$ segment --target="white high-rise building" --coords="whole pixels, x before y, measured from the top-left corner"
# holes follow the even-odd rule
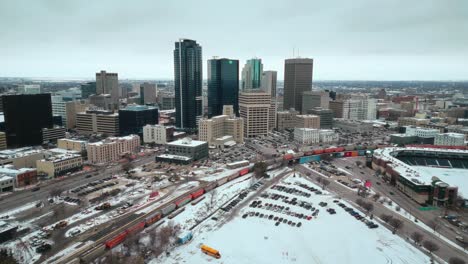
[[[146,143],[166,144],[169,140],[170,132],[167,130],[173,130],[173,127],[167,127],[163,125],[149,125],[149,124],[143,127],[143,142]]]

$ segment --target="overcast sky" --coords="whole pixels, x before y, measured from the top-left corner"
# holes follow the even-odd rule
[[[119,73],[119,78],[173,78],[173,57],[174,41],[180,38],[190,38],[200,43],[203,49],[204,77],[206,79],[206,60],[214,56],[226,57],[240,60],[241,66],[251,57],[262,58],[265,70],[278,70],[278,79],[283,79],[284,59],[293,57],[293,49],[297,49],[300,56],[314,58],[314,80],[468,80],[468,0],[445,0],[397,1],[355,0],[332,1],[292,0],[276,1],[238,0],[232,1],[208,0],[187,1],[159,0],[140,1],[96,0],[6,0],[0,2],[0,77],[16,76],[23,77],[76,77],[93,78],[95,72],[102,69]]]

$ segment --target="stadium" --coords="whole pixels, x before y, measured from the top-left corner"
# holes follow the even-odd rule
[[[393,147],[378,149],[374,151],[372,159],[372,168],[382,173],[385,179],[395,186],[405,194],[420,204],[424,205],[445,206],[452,204],[459,193],[468,195],[468,150],[462,149],[437,148],[433,146],[413,146],[409,147]]]

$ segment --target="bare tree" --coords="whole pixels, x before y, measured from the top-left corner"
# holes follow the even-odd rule
[[[256,178],[260,178],[264,177],[267,169],[267,166],[265,162],[261,161],[255,163],[253,168],[254,174]]]
[[[50,197],[54,197],[59,196],[62,194],[63,190],[63,189],[57,187],[53,187],[55,188],[50,189],[49,194]]]
[[[359,161],[354,162],[356,163],[356,167],[357,165],[358,167],[362,165],[362,162],[358,160]]]
[[[431,220],[428,222],[428,226],[433,229],[434,233],[435,232],[440,228],[440,224],[441,224],[438,218],[436,216],[435,218]]]
[[[61,204],[56,205],[53,209],[52,217],[53,221],[57,221],[64,218],[66,213],[65,206],[62,202]]]
[[[424,237],[425,236],[421,233],[417,231],[416,231],[412,233],[410,237],[411,237],[411,238],[415,243],[415,244],[419,245],[423,239]]]
[[[130,173],[128,172],[134,168],[133,162],[132,164],[131,162],[127,160],[126,162],[121,165],[121,169],[127,174]]]
[[[392,231],[394,235],[396,233],[398,229],[402,228],[404,224],[403,221],[397,218],[394,218],[390,220],[389,224],[393,227],[393,231]]]
[[[436,251],[440,248],[435,242],[427,240],[423,242],[423,247],[428,250],[431,254]]]
[[[466,263],[463,259],[456,257],[451,257],[448,262],[450,264],[466,264]]]
[[[366,215],[373,211],[374,207],[374,205],[373,204],[369,202],[365,202],[362,206],[366,211]]]
[[[380,199],[381,195],[379,193],[375,193],[373,196],[374,201],[378,201]]]
[[[393,217],[392,215],[383,214],[379,217],[386,223],[389,223],[390,219],[391,221]]]
[[[360,198],[356,199],[356,204],[360,206],[363,206],[361,205],[365,202]]]
[[[330,181],[326,179],[322,179],[322,189],[325,190],[326,188],[330,183]]]
[[[318,183],[321,183],[322,179],[321,175],[320,177],[319,175],[316,179]]]

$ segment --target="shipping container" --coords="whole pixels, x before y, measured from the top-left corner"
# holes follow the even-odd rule
[[[351,154],[352,157],[357,157],[358,155],[358,151],[352,151]]]
[[[189,196],[186,196],[177,200],[175,203],[178,208],[186,204],[192,200],[192,196],[191,195],[187,195]]]
[[[204,194],[204,189],[202,188],[198,190],[193,192],[191,195],[193,200],[194,199],[195,199],[199,197]]]
[[[330,153],[335,152],[336,148],[328,148],[323,151],[326,153]]]
[[[343,147],[337,147],[336,150],[336,152],[342,152],[346,149]]]
[[[356,150],[361,150],[365,148],[361,145],[357,145],[359,146],[356,146]]]
[[[340,158],[344,156],[344,153],[342,152],[337,152],[333,154],[335,156],[333,157]]]
[[[162,209],[161,211],[164,217],[165,216],[166,216],[175,210],[176,206],[174,203],[171,204]]]
[[[358,150],[358,156],[365,156],[366,152],[366,150]]]
[[[185,231],[187,232],[182,232],[182,234],[178,236],[177,241],[180,244],[184,244],[191,240],[193,237],[193,235],[191,231]]]
[[[313,161],[320,161],[320,159],[321,159],[319,155],[313,155],[311,156],[302,157],[299,159],[299,163],[302,164],[307,163]]]
[[[344,152],[344,157],[351,157],[352,155],[352,151],[348,151]]]
[[[127,231],[125,231],[123,232],[111,239],[105,242],[106,248],[111,249],[118,245],[119,244],[123,241],[124,241],[127,236]]]

